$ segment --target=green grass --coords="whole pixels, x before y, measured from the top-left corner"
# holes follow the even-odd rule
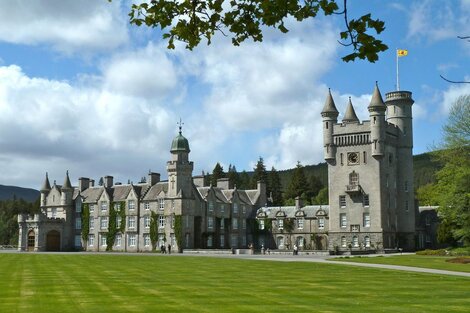
[[[464,264],[446,262],[446,260],[455,258],[457,257],[430,256],[414,255],[404,255],[400,256],[374,257],[361,257],[339,258],[333,259],[336,261],[347,261],[363,263],[368,263],[383,264],[396,265],[418,267],[436,269],[453,271],[466,272],[470,272],[470,263]]]
[[[470,278],[427,274],[316,263],[260,261],[222,258],[149,255],[43,254],[23,253],[19,254],[0,254],[0,312],[54,313],[83,312],[301,312],[467,312],[470,305]]]

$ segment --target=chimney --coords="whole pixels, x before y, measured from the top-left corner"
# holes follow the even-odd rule
[[[160,173],[150,172],[149,170],[148,176],[147,183],[151,185],[152,186],[159,182],[160,180]]]
[[[265,206],[267,203],[266,186],[265,182],[261,181],[258,181],[257,184],[257,189],[259,197],[258,204],[261,206]]]
[[[217,181],[217,187],[225,190],[228,189],[233,189],[233,185],[232,187],[229,180],[229,178],[219,178]]]
[[[298,210],[303,207],[302,198],[301,200],[300,196],[297,196],[295,199],[295,204],[296,210]]]
[[[90,186],[90,180],[89,178],[81,177],[77,180],[79,180],[79,188],[80,192],[81,192],[89,188]]]
[[[109,188],[113,186],[113,176],[110,176],[108,175],[104,177],[104,187]]]
[[[193,176],[193,184],[197,187],[204,187],[204,175],[199,175],[201,176]]]

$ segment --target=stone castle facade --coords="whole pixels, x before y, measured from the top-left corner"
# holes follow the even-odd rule
[[[359,121],[350,99],[342,121],[338,121],[339,114],[332,96],[329,92],[322,111],[323,127],[324,157],[328,165],[329,205],[304,206],[298,198],[295,206],[273,207],[268,205],[265,183],[259,182],[255,190],[239,190],[225,179],[218,180],[217,186],[204,186],[202,176],[192,176],[193,164],[189,159],[189,141],[180,132],[173,140],[170,151],[171,158],[167,163],[168,181],[160,181],[160,173],[149,173],[145,183],[123,185],[113,182],[113,177],[105,176],[103,186],[95,186],[93,180],[80,177],[77,188],[72,186],[67,172],[63,185],[50,185],[47,173],[41,192],[41,213],[33,216],[19,215],[18,220],[20,228],[19,249],[36,251],[65,250],[105,251],[109,245],[112,250],[135,252],[152,250],[153,246],[170,245],[174,250],[247,248],[252,242],[256,248],[292,249],[294,245],[302,249],[338,252],[371,250],[380,251],[399,248],[411,250],[430,246],[429,225],[421,223],[414,198],[412,149],[413,141],[411,91],[397,91],[386,93],[384,102],[377,85],[368,106],[370,120]],[[107,243],[112,207],[120,211],[114,224],[118,228],[112,246]],[[158,243],[151,243],[151,229],[152,211],[158,218]],[[84,207],[88,208],[90,217],[87,226],[82,221]],[[180,225],[181,231],[176,231],[175,223]],[[86,227],[89,236],[82,236]],[[423,225],[416,228],[417,221]]]

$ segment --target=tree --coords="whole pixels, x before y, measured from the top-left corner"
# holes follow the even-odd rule
[[[225,176],[225,174],[222,167],[218,161],[213,170],[211,178],[211,182],[212,186],[217,186],[217,180],[220,178],[224,178]]]
[[[252,183],[251,184],[252,188],[256,188],[258,180],[259,181],[266,183],[267,181],[267,175],[266,168],[264,164],[264,161],[262,157],[259,157],[259,159],[257,162],[256,167],[252,170],[254,171],[253,175],[251,179]]]
[[[174,40],[186,42],[186,48],[191,50],[195,47],[205,38],[209,45],[216,32],[225,35],[230,33],[233,45],[237,46],[250,37],[254,41],[263,41],[263,32],[267,28],[275,28],[284,33],[288,32],[284,22],[291,18],[300,22],[310,18],[314,18],[320,13],[327,15],[340,15],[344,20],[344,30],[340,32],[339,36],[343,42],[338,42],[345,46],[352,47],[352,52],[342,58],[346,62],[358,59],[366,59],[370,62],[378,61],[378,53],[385,51],[389,48],[369,32],[380,34],[385,28],[383,21],[372,18],[370,12],[356,19],[349,19],[347,4],[347,0],[343,0],[343,8],[339,7],[335,0],[308,0],[304,1],[294,0],[263,1],[257,0],[252,1],[204,0],[195,1],[163,0],[151,0],[150,2],[141,0],[132,5],[129,15],[131,24],[139,26],[144,25],[162,30],[162,37],[168,40],[168,48],[175,49]]]
[[[308,182],[307,199],[308,197],[309,201],[313,201],[314,197],[316,197],[321,189],[323,188],[323,184],[322,183],[318,177],[312,174],[309,178]]]
[[[437,181],[435,187],[435,191],[436,201],[439,206],[439,213],[441,220],[452,233],[453,239],[462,242],[466,245],[470,245],[470,95],[466,95],[458,98],[453,104],[449,113],[449,117],[447,122],[443,129],[444,135],[444,143],[441,150],[435,152],[435,157],[444,165],[442,169],[437,172]]]
[[[244,190],[252,188],[250,186],[251,182],[249,174],[245,171],[244,171],[240,174],[240,178],[239,181],[240,183],[238,187],[236,188]]]
[[[325,187],[320,190],[315,198],[314,197],[313,204],[321,205],[325,205],[324,204],[328,205],[329,203],[328,187]]]
[[[268,181],[267,192],[271,199],[271,205],[276,206],[281,206],[283,203],[282,190],[282,186],[279,174],[273,166],[268,174]]]
[[[286,201],[289,199],[295,199],[298,195],[304,200],[308,201],[306,193],[308,189],[308,185],[307,180],[304,173],[302,164],[298,161],[296,168],[295,168],[290,182],[285,193],[285,197]]]
[[[240,184],[240,178],[235,166],[230,164],[229,167],[228,173],[227,174],[229,181],[232,186],[239,186]]]

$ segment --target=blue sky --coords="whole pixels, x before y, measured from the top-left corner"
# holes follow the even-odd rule
[[[470,80],[470,43],[456,38],[470,34],[470,0],[432,1],[349,1],[350,17],[356,17],[369,12],[386,23],[386,29],[379,37],[390,47],[375,64],[359,61],[344,64],[340,57],[351,52],[336,42],[344,25],[341,17],[322,17],[302,23],[288,21],[289,32],[285,35],[273,30],[266,31],[263,43],[246,42],[240,47],[231,46],[229,37],[217,36],[211,46],[201,45],[192,52],[186,51],[181,43],[171,52],[154,30],[128,25],[128,2],[53,0],[36,2],[17,0],[0,3],[0,184],[39,188],[47,170],[51,179],[61,184],[67,169],[75,183],[80,176],[97,178],[112,174],[117,182],[137,181],[150,170],[160,172],[165,179],[171,139],[177,134],[177,120],[184,119],[183,133],[189,140],[192,151],[190,157],[195,163],[194,175],[210,171],[218,160],[226,168],[233,163],[239,171],[252,169],[257,159],[263,157],[268,167],[274,166],[278,169],[293,168],[299,160],[304,165],[322,162],[321,110],[329,87],[341,115],[350,96],[360,119],[368,119],[367,107],[376,80],[383,95],[395,89],[395,48],[408,49],[409,55],[400,59],[400,88],[414,93],[414,154],[426,152],[441,140],[441,128],[447,117],[448,108],[458,96],[470,93],[470,84],[451,85],[440,78],[440,74],[454,80]]]

